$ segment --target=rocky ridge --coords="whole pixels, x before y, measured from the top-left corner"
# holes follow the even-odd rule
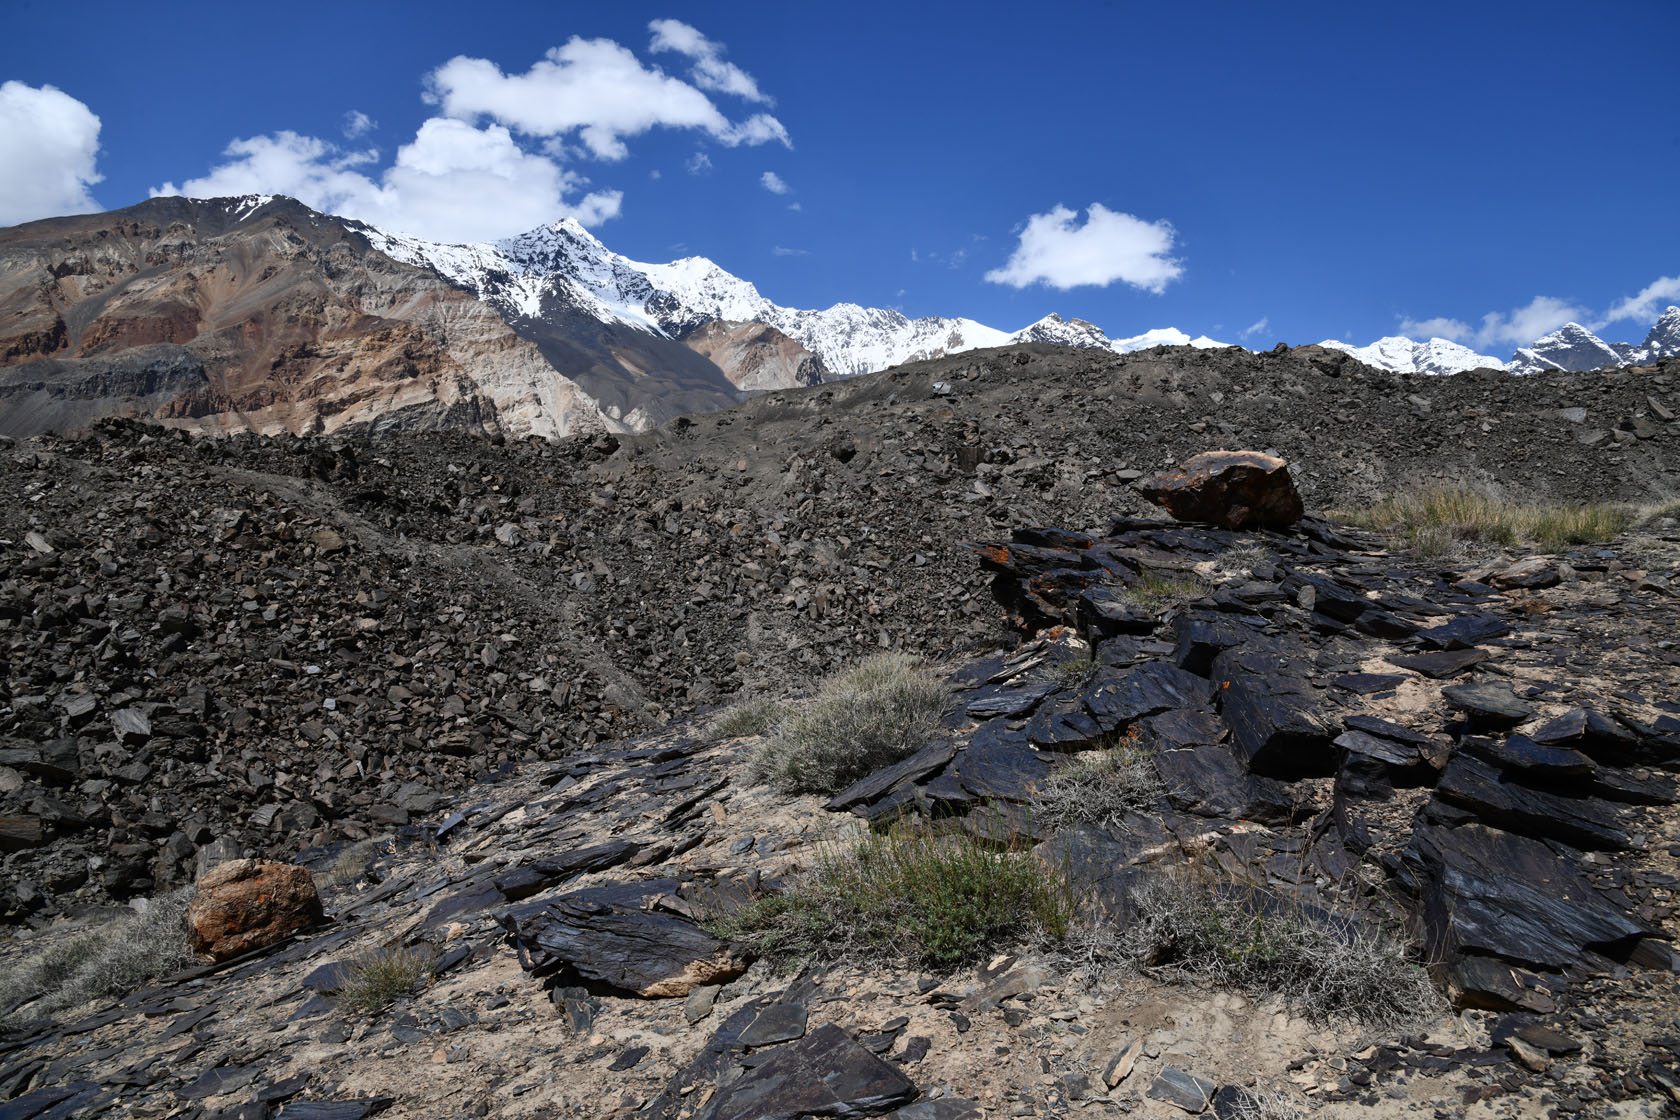
[[[1251,446],[1282,452],[1312,510],[1370,500],[1403,485],[1453,478],[1561,499],[1655,501],[1680,490],[1672,362],[1654,371],[1408,379],[1378,374],[1335,352],[1147,352],[1125,356],[1029,348],[948,359],[859,379],[766,394],[736,410],[684,420],[638,438],[505,443],[440,433],[391,435],[374,442],[245,437],[211,441],[119,423],[85,440],[22,440],[0,453],[0,649],[5,659],[0,745],[0,812],[32,839],[7,857],[6,915],[33,920],[190,880],[206,852],[284,856],[300,847],[364,837],[428,811],[447,790],[509,764],[555,757],[742,692],[809,680],[877,648],[903,648],[932,655],[1002,639],[1001,625],[963,543],[1027,524],[1099,525],[1115,514],[1144,512],[1138,479],[1213,446]]]
[[[0,1042],[0,1089],[13,1113],[331,1116],[561,1115],[756,1120],[818,1113],[968,1120],[999,1116],[1229,1114],[1249,1085],[1280,1086],[1324,1116],[1659,1115],[1680,1099],[1673,972],[1680,842],[1674,775],[1680,771],[1674,600],[1656,573],[1680,564],[1676,527],[1641,544],[1451,570],[1386,554],[1375,541],[1310,518],[1290,532],[1240,533],[1124,517],[1096,533],[1025,527],[970,552],[993,577],[992,596],[1022,640],[944,665],[954,691],[944,730],[918,755],[827,800],[784,797],[743,780],[750,741],[704,742],[689,723],[542,763],[514,766],[439,801],[426,819],[390,829],[365,875],[328,891],[331,925],[256,955],[197,969],[66,1021],[10,1032]],[[1145,978],[1085,980],[1054,955],[1011,954],[948,975],[856,966],[786,974],[732,955],[698,924],[713,906],[785,884],[843,832],[838,816],[876,823],[920,811],[994,842],[1035,843],[1109,919],[1123,922],[1141,884],[1185,866],[1210,866],[1279,905],[1353,907],[1379,921],[1406,916],[1453,1005],[1392,1035],[1304,1019],[1274,997],[1173,987]],[[1050,769],[1122,729],[1151,751],[1166,790],[1153,806],[1109,825],[1045,832],[1020,812]],[[334,1005],[356,954],[397,943],[431,954],[436,981],[382,1016],[348,1017]],[[1148,572],[1198,573],[1208,593],[1166,610],[1142,610],[1123,593]],[[301,856],[323,870],[339,853],[332,845]]]

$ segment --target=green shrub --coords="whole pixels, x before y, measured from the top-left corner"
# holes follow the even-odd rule
[[[1436,485],[1409,490],[1366,509],[1340,512],[1337,516],[1348,523],[1377,530],[1401,545],[1431,556],[1446,555],[1459,543],[1501,546],[1529,545],[1549,549],[1602,542],[1613,538],[1637,521],[1638,511],[1628,505],[1595,503],[1568,504],[1520,502],[1462,487]]]
[[[751,777],[789,793],[832,793],[919,750],[936,730],[948,699],[948,689],[942,680],[911,657],[898,653],[879,654],[823,682],[814,697],[788,710],[751,762]]]
[[[1056,763],[1046,778],[1039,782],[1033,797],[1036,818],[1053,830],[1084,823],[1102,826],[1118,821],[1127,811],[1151,809],[1165,790],[1150,752],[1138,746],[1136,732],[1112,737],[1099,749],[1081,752]]]
[[[424,987],[433,975],[435,960],[429,946],[379,948],[354,959],[346,970],[338,1000],[339,1010],[374,1014],[399,999]]]
[[[1158,876],[1133,895],[1134,920],[1117,935],[1126,955],[1145,971],[1191,978],[1213,985],[1281,995],[1314,1020],[1344,1013],[1381,1027],[1407,1021],[1439,1002],[1423,970],[1410,961],[1404,942],[1375,921],[1350,909],[1324,909],[1249,886],[1185,876]]]
[[[154,979],[182,970],[194,963],[182,919],[193,892],[190,887],[150,900],[144,911],[131,917],[122,917],[45,949],[10,971],[0,983],[0,1011],[35,1002],[37,1011],[51,1013],[96,999],[125,995]]]
[[[713,923],[717,935],[744,943],[762,955],[785,961],[812,959],[874,963],[885,957],[933,968],[951,968],[977,960],[1003,944],[1034,936],[1062,937],[1072,919],[1073,901],[1065,876],[1041,863],[1030,851],[997,851],[961,832],[938,833],[925,824],[902,823],[884,834],[864,833],[851,846],[824,849],[813,872],[787,892],[769,896]]]
[[[745,699],[732,705],[705,726],[703,733],[707,739],[713,741],[762,735],[773,727],[781,711],[781,706],[777,701],[763,697]]]

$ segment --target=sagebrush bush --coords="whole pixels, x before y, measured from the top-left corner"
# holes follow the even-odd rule
[[[774,726],[782,708],[781,703],[766,697],[756,697],[741,701],[731,706],[707,724],[703,731],[704,737],[713,741],[762,735]]]
[[[764,898],[713,922],[714,932],[782,962],[809,959],[871,963],[887,958],[934,968],[951,968],[977,960],[1004,944],[1029,938],[1058,939],[1066,933],[1074,911],[1066,876],[1046,866],[1029,851],[998,851],[961,832],[938,833],[926,824],[903,823],[883,834],[864,833],[852,844],[824,848],[814,869],[789,891]]]
[[[1640,512],[1625,504],[1521,502],[1459,486],[1436,485],[1411,489],[1365,509],[1339,512],[1341,521],[1376,530],[1400,544],[1428,556],[1443,556],[1464,543],[1500,546],[1531,545],[1549,549],[1609,541],[1637,521]]]
[[[812,699],[789,706],[751,762],[751,777],[791,793],[832,793],[921,749],[936,730],[949,698],[946,683],[918,661],[900,652],[873,656],[823,682]]]
[[[34,1002],[34,1010],[49,1014],[96,999],[125,995],[152,980],[180,971],[194,963],[183,923],[185,910],[193,894],[191,887],[151,899],[141,913],[123,917],[56,944],[27,959],[0,980],[0,1011]]]
[[[1325,909],[1244,885],[1186,874],[1155,877],[1131,897],[1135,917],[1128,928],[1118,931],[1118,944],[1135,965],[1151,973],[1184,976],[1212,985],[1281,995],[1308,1017],[1321,1020],[1333,1015],[1350,1015],[1377,1027],[1406,1022],[1439,1002],[1423,970],[1410,960],[1404,941],[1373,920],[1350,909]]]
[[[340,1010],[349,1012],[372,1013],[382,1010],[400,998],[419,990],[432,978],[435,965],[434,955],[427,946],[379,948],[354,959],[345,971],[337,1004]]]
[[[1078,753],[1056,763],[1046,778],[1038,783],[1033,800],[1036,819],[1053,830],[1086,823],[1101,827],[1118,821],[1128,810],[1149,810],[1166,791],[1150,752],[1140,747],[1134,731],[1112,737],[1100,748]]]

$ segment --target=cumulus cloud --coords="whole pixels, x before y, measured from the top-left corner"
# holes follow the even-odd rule
[[[439,241],[490,240],[570,216],[590,226],[619,215],[624,195],[616,190],[584,191],[590,181],[573,168],[579,159],[621,160],[629,154],[626,141],[656,128],[691,129],[726,147],[791,142],[784,125],[765,112],[732,121],[700,87],[767,103],[750,76],[722,60],[723,47],[678,21],[657,21],[653,49],[676,52],[693,61],[694,84],[642,63],[633,52],[610,40],[574,38],[551,50],[525,73],[505,73],[490,60],[457,56],[425,75],[423,100],[438,108],[386,167],[378,149],[343,145],[289,131],[234,140],[224,152],[224,160],[203,176],[155,188],[153,195],[181,193],[203,197],[255,193],[288,194],[322,210]],[[348,142],[378,127],[365,113],[351,109],[341,127]],[[687,164],[693,175],[709,170],[712,159],[701,149]]]
[[[709,39],[692,26],[673,19],[652,20],[648,29],[654,34],[649,48],[654,53],[673,51],[687,56],[695,62],[690,75],[700,88],[737,96],[752,102],[772,103],[772,99],[760,91],[755,80],[735,65],[722,60],[723,46]]]
[[[478,128],[458,120],[434,118],[423,123],[413,142],[399,148],[393,164],[375,178],[362,169],[378,161],[376,150],[346,151],[319,139],[288,132],[234,141],[224,153],[229,159],[203,177],[154,189],[153,195],[181,194],[206,198],[255,193],[285,193],[317,209],[435,240],[450,241],[490,240],[570,216],[594,226],[620,213],[622,192],[603,191],[570,198],[586,181],[544,156],[523,152],[503,126]]]
[[[88,189],[103,178],[95,171],[101,121],[84,103],[52,86],[31,87],[17,81],[0,83],[0,226],[71,213],[87,213],[101,209]]]
[[[345,138],[354,140],[378,128],[377,122],[360,110],[350,110],[344,116],[341,129]]]
[[[1021,288],[1037,283],[1064,290],[1079,286],[1105,286],[1117,281],[1158,294],[1183,273],[1182,263],[1169,255],[1176,233],[1168,221],[1151,222],[1092,203],[1083,225],[1076,225],[1077,213],[1059,204],[1048,213],[1031,215],[1021,232],[1018,246],[1004,265],[985,274],[988,281]]]
[[[784,125],[767,114],[756,114],[741,122],[731,122],[699,87],[646,66],[629,50],[612,40],[573,38],[561,47],[553,48],[524,74],[505,74],[490,60],[458,56],[430,73],[426,80],[427,98],[447,116],[471,122],[486,117],[519,133],[536,137],[576,136],[595,158],[618,161],[629,155],[625,140],[657,127],[699,129],[728,147],[790,141]]]
[[[1403,318],[1399,328],[1402,334],[1407,336],[1429,338],[1442,338],[1455,341],[1462,341],[1472,338],[1476,332],[1468,324],[1461,320],[1444,317],[1422,320]]]
[[[765,171],[762,175],[760,181],[762,186],[768,191],[774,194],[783,195],[789,194],[792,188],[773,171]]]
[[[1680,276],[1661,277],[1641,290],[1637,295],[1620,301],[1611,307],[1605,316],[1606,323],[1632,319],[1644,323],[1654,321],[1669,305],[1680,302]]]

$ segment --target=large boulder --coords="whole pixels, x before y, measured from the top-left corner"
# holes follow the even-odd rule
[[[323,908],[309,871],[300,866],[259,859],[236,859],[213,868],[198,882],[196,894],[185,915],[192,950],[220,961],[278,942],[323,920]]]
[[[1253,451],[1217,451],[1200,454],[1144,484],[1140,490],[1147,499],[1165,508],[1176,520],[1211,524],[1230,529],[1291,525],[1303,518],[1304,508],[1283,459]]]

